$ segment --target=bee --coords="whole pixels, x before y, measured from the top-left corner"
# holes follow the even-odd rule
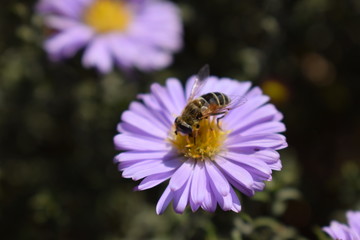
[[[195,141],[195,136],[197,131],[200,127],[200,121],[207,118],[211,116],[218,116],[217,121],[217,126],[221,129],[219,125],[219,121],[226,116],[227,113],[232,109],[241,105],[246,102],[246,98],[242,97],[235,97],[231,98],[227,95],[223,93],[219,92],[211,92],[207,93],[195,98],[199,93],[206,82],[209,76],[209,67],[210,66],[206,65],[201,68],[195,78],[195,80],[191,90],[191,92],[186,105],[180,116],[176,117],[175,122],[175,135],[179,132],[185,135],[193,136]]]

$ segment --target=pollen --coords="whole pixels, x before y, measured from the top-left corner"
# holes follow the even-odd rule
[[[199,161],[214,160],[214,158],[219,152],[224,151],[223,144],[229,132],[221,129],[221,126],[218,125],[215,117],[210,119],[203,119],[199,124],[199,129],[194,132],[193,136],[185,135],[180,134],[179,132],[176,136],[173,132],[170,138],[170,141],[181,154],[188,158],[192,158]]]
[[[95,29],[98,33],[102,33],[118,31],[125,31],[131,21],[132,15],[128,5],[124,1],[116,0],[95,0],[85,11],[83,18],[84,22]]]

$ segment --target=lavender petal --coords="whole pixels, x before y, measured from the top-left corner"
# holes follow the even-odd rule
[[[184,185],[191,175],[193,170],[194,162],[195,161],[189,160],[188,160],[182,164],[176,171],[171,178],[169,184],[169,186],[172,191],[176,191],[183,187]]]
[[[189,192],[192,176],[191,174],[182,188],[174,192],[174,201],[173,205],[175,212],[179,213],[183,213],[187,205],[189,198]]]
[[[215,164],[209,161],[205,161],[205,167],[207,175],[207,179],[215,183],[214,186],[219,193],[220,194],[223,196],[225,196],[229,194],[230,192],[230,186],[227,180],[223,174],[221,172],[215,165]]]
[[[191,198],[192,200],[195,204],[203,202],[205,196],[205,192],[204,189],[206,189],[206,177],[204,163],[202,162],[197,162],[194,168],[192,183],[191,188]]]
[[[88,68],[93,67],[97,68],[101,73],[106,73],[111,71],[112,65],[112,61],[111,54],[108,47],[108,42],[105,37],[99,36],[97,38],[93,39],[93,41],[88,45],[86,49],[83,57],[82,60],[83,65]]]
[[[114,141],[115,145],[118,150],[137,150],[142,151],[146,150],[153,151],[166,150],[170,148],[167,146],[165,141],[162,141],[156,138],[152,138],[146,137],[139,135],[140,136],[125,134],[119,134],[114,137]]]
[[[159,215],[163,213],[173,198],[173,194],[169,187],[167,187],[160,198],[157,204],[156,209],[156,213]]]
[[[136,189],[139,190],[144,190],[155,187],[156,186],[170,178],[174,171],[170,171],[168,172],[167,172],[151,175],[143,179]]]

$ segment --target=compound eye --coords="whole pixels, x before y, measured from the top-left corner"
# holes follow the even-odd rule
[[[192,128],[187,126],[181,125],[180,126],[181,132],[185,134],[189,134],[192,133]]]

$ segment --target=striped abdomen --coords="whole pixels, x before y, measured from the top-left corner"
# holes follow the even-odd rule
[[[204,100],[210,105],[216,105],[219,107],[223,107],[227,106],[230,102],[230,101],[229,97],[222,93],[218,92],[212,92],[205,94],[201,96],[200,95],[200,100],[201,98]]]

